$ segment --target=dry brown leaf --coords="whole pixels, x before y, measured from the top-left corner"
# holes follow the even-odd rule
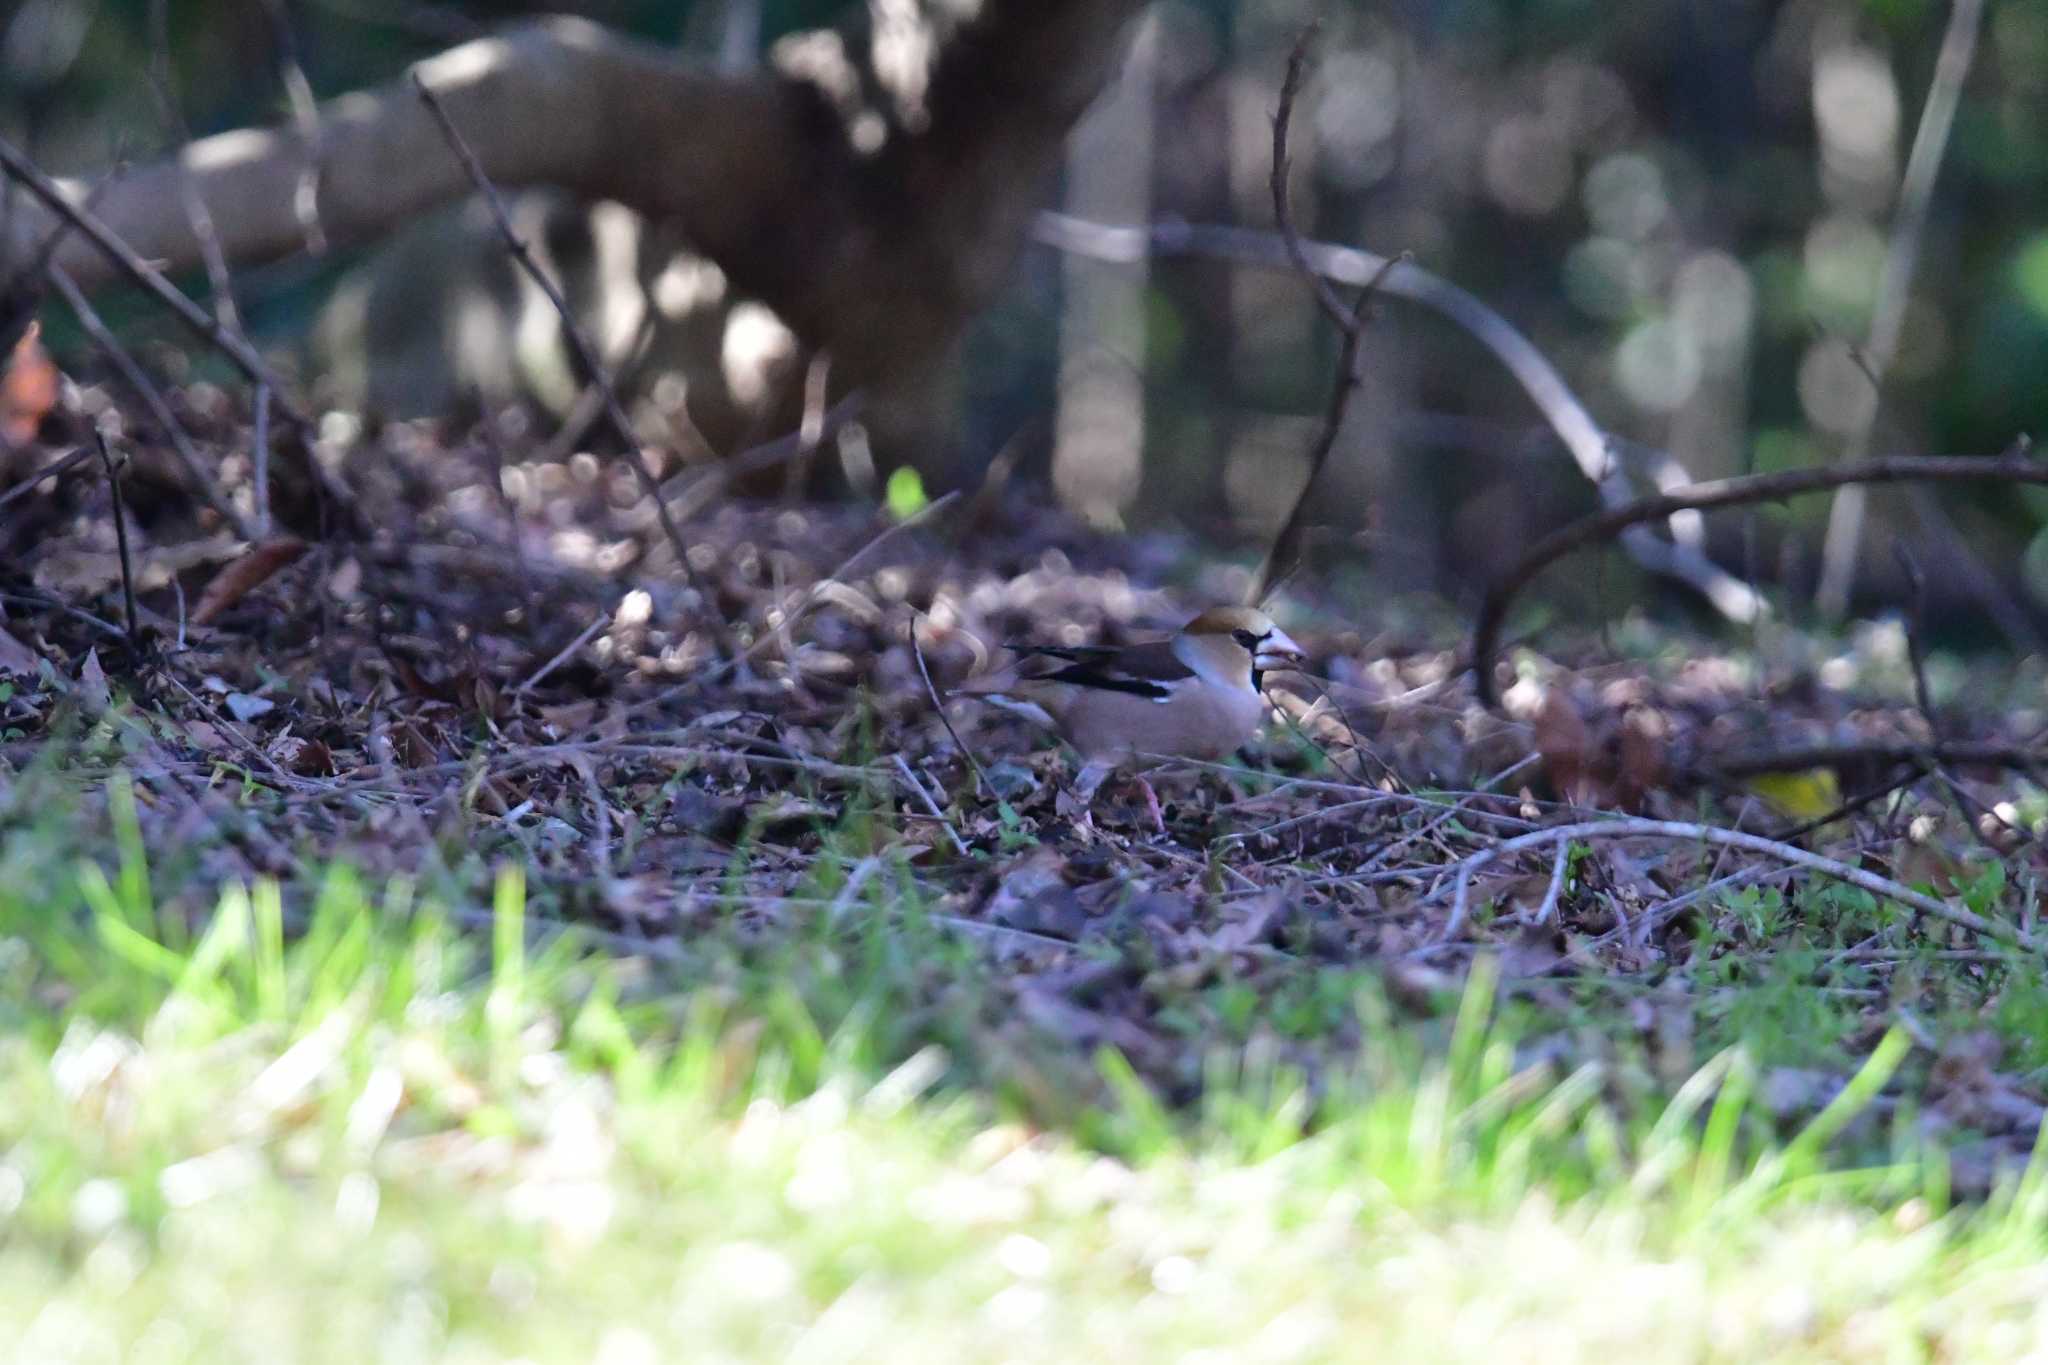
[[[38,670],[39,658],[34,651],[29,648],[4,629],[0,627],[0,674],[33,674]]]
[[[309,548],[304,541],[291,537],[281,537],[251,547],[248,552],[216,573],[202,593],[190,618],[195,625],[208,625],[283,568],[299,559]]]
[[[1591,797],[1591,768],[1594,756],[1591,735],[1583,715],[1564,689],[1554,687],[1547,690],[1533,722],[1533,738],[1553,787],[1561,798],[1577,803]]]
[[[336,771],[336,764],[330,748],[320,740],[287,734],[279,737],[268,746],[270,754],[285,768],[299,776],[333,776]]]
[[[1666,716],[1654,707],[1631,706],[1623,715],[1620,732],[1617,798],[1626,808],[1639,809],[1648,795],[1665,787],[1670,779],[1669,747],[1672,728]]]
[[[111,702],[111,690],[95,647],[87,655],[80,669],[74,694],[80,708],[89,719],[96,719],[106,711]]]
[[[0,369],[0,441],[17,446],[28,444],[35,439],[42,420],[55,406],[60,392],[61,375],[39,341],[40,322],[31,320],[27,329],[15,344],[4,367]]]

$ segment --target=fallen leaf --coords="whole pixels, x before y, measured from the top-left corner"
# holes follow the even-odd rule
[[[1822,767],[1796,772],[1758,774],[1743,784],[1747,790],[1768,802],[1789,819],[1802,822],[1817,819],[1838,808],[1842,803],[1839,781],[1833,768]]]
[[[26,330],[14,345],[4,368],[0,370],[0,441],[16,446],[25,445],[34,440],[43,418],[57,404],[62,376],[39,341],[40,323],[32,320]]]
[[[1581,803],[1591,796],[1592,739],[1586,722],[1577,706],[1562,688],[1552,688],[1546,691],[1533,723],[1533,738],[1553,787],[1559,796],[1570,802]]]
[[[34,675],[38,669],[38,656],[3,628],[0,628],[0,673]]]
[[[269,752],[283,767],[300,776],[333,776],[336,771],[335,761],[329,746],[318,740],[287,734],[281,736],[269,745]]]
[[[74,695],[81,709],[89,719],[96,719],[106,711],[111,702],[111,692],[107,679],[95,648],[89,652],[81,666]]]
[[[304,555],[308,547],[304,541],[289,536],[253,545],[248,552],[216,573],[203,591],[191,616],[192,624],[208,625],[281,570]]]
[[[238,721],[247,722],[269,713],[275,709],[275,703],[267,699],[238,692],[229,692],[224,700],[229,711]]]
[[[1663,713],[1651,707],[1631,706],[1622,716],[1619,745],[1618,800],[1626,808],[1639,809],[1648,795],[1666,786],[1669,780],[1668,751],[1672,726]]]

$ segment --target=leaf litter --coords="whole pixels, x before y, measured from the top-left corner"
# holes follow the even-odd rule
[[[91,421],[116,427],[133,452],[126,488],[142,640],[125,638],[109,488],[87,461],[0,507],[0,778],[13,808],[48,781],[97,810],[114,767],[131,775],[149,847],[191,850],[200,882],[281,876],[302,897],[309,867],[341,858],[371,876],[468,876],[512,860],[558,892],[550,913],[621,952],[687,964],[718,934],[756,941],[919,918],[980,956],[998,995],[982,1013],[1022,1095],[1059,1088],[1027,1075],[1049,1052],[1078,1063],[1111,1046],[1171,1099],[1193,1099],[1214,1050],[1263,1039],[1314,1084],[1359,1046],[1358,990],[1377,989],[1418,1022],[1437,1018],[1478,953],[1495,954],[1515,1008],[1533,1009],[1532,1055],[1648,1057],[1661,1073],[1749,1025],[1795,1035],[1809,1005],[1825,1046],[1770,1066],[1762,1092],[1790,1122],[1825,1105],[1887,1024],[1903,1017],[1922,1029],[1922,1127],[1955,1143],[1965,1185],[2030,1150],[2048,1091],[2048,1046],[2014,1041],[2048,1006],[2038,967],[1995,940],[1746,850],[1665,836],[1561,841],[1490,861],[1453,900],[1460,868],[1505,839],[1621,813],[1747,831],[1965,906],[2001,930],[2031,935],[2048,805],[2034,752],[2045,720],[2002,694],[1943,717],[1949,763],[1878,635],[1829,660],[1737,661],[1695,641],[1655,662],[1615,665],[1592,637],[1517,656],[1503,714],[1479,706],[1443,622],[1333,584],[1296,587],[1287,624],[1312,651],[1308,676],[1271,679],[1272,723],[1235,764],[1170,764],[1154,774],[1168,833],[1115,783],[1077,820],[1070,761],[1017,717],[964,704],[936,713],[920,664],[941,690],[994,660],[1003,639],[1119,642],[1169,631],[1201,604],[1241,593],[1243,576],[1173,535],[1099,536],[1022,497],[927,505],[906,523],[873,506],[716,502],[689,519],[686,578],[627,478],[585,453],[543,464],[549,434],[522,410],[459,422],[323,426],[322,451],[357,504],[251,547],[190,497],[150,428],[90,386],[4,455],[10,481],[40,469]],[[249,415],[205,384],[178,392],[180,417],[248,500]],[[1770,754],[1815,753],[1811,766],[1772,770]]]

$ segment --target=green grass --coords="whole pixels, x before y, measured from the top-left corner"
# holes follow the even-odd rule
[[[1770,1048],[1828,1023],[1796,1013],[1798,992],[1762,971],[1698,1037],[1717,1046],[1667,1086],[1625,1049],[1537,1047],[1544,1033],[1610,1025],[1590,999],[1564,1013],[1498,992],[1483,969],[1436,1014],[1395,1007],[1369,975],[1301,974],[1262,994],[1219,980],[1177,999],[1193,1028],[1221,1025],[1192,1106],[1170,1109],[1116,1052],[1077,1057],[1005,1018],[1000,979],[978,949],[940,931],[879,874],[845,914],[765,938],[737,923],[697,944],[689,966],[616,959],[542,923],[536,909],[558,893],[507,869],[485,884],[367,886],[343,866],[285,885],[207,887],[175,850],[151,863],[118,783],[107,840],[63,801],[15,802],[0,850],[0,1354],[88,1361],[715,1360],[2007,1360],[2048,1347],[2048,1167],[1955,1206],[1941,1152],[1919,1144],[1909,1103],[1877,1104],[1920,1065],[1898,1027],[1856,1055],[1848,1088],[1788,1130],[1756,1102]],[[1309,1079],[1287,1046],[1342,1031],[1348,1060]],[[2041,1017],[2039,985],[2000,997],[2018,1029]]]

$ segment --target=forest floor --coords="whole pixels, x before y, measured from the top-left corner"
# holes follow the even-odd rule
[[[2026,1174],[2048,1099],[2048,991],[2035,920],[2047,817],[2038,659],[1994,671],[1935,653],[1897,620],[1830,637],[1776,625],[1718,643],[1629,614],[1574,627],[1525,608],[1500,713],[1474,699],[1456,612],[1332,582],[1297,584],[1275,611],[1311,654],[1304,676],[1273,678],[1274,723],[1236,763],[1162,770],[1165,832],[1113,785],[1081,820],[1067,757],[1013,718],[939,700],[1010,638],[1139,639],[1242,592],[1247,573],[1171,538],[1093,536],[1003,491],[935,502],[898,480],[884,509],[705,500],[680,567],[626,477],[510,414],[471,428],[322,421],[321,536],[244,543],[192,508],[162,450],[137,443],[119,502],[95,460],[22,484],[63,446],[20,452],[0,512],[0,975],[0,1342],[32,1354],[71,1334],[97,1352],[160,1337],[199,1359],[289,1339],[305,1360],[386,1354],[657,1359],[682,1340],[734,1357],[950,1359],[993,1330],[1023,1359],[1214,1349],[1231,1359],[1321,1359],[1368,1332],[1395,1358],[1798,1358],[1913,1350],[2007,1359],[2042,1345],[2048,1173]],[[181,422],[252,516],[249,416],[199,382],[173,394]]]

